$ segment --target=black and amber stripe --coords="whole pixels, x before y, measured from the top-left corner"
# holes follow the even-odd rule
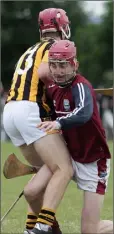
[[[40,81],[38,77],[38,68],[47,49],[48,50],[50,48],[54,41],[55,40],[49,40],[48,42],[44,41],[31,47],[30,50],[33,50],[36,46],[38,47],[35,51],[32,56],[32,65],[29,70],[21,75],[20,76],[17,72],[17,69],[21,69],[24,70],[26,66],[26,60],[29,55],[25,53],[20,59],[18,63],[13,77],[13,81],[11,87],[7,100],[8,103],[11,100],[27,100],[40,103],[42,102],[42,98],[44,94],[44,86],[43,82]]]
[[[50,39],[49,42],[45,47],[42,53],[42,58],[43,58],[46,51],[50,49],[50,48],[54,42],[55,40],[54,39]]]
[[[19,88],[21,84],[21,76],[23,75],[18,75],[17,78],[17,80],[15,84],[15,89],[14,87],[15,94],[13,98],[13,100],[16,100],[18,98],[19,94]],[[29,54],[25,55],[25,56],[20,67],[22,69],[26,68],[25,67],[25,60],[27,59],[28,55]]]
[[[31,213],[30,212],[27,216],[26,225],[26,229],[31,229],[29,230],[33,229],[37,221],[37,216]]]
[[[55,212],[49,209],[43,209],[45,208],[41,209],[41,213],[40,211],[37,221],[38,222],[49,225],[50,226],[52,226],[54,222],[55,216]]]

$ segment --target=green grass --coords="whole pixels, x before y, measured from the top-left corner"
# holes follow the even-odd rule
[[[78,190],[76,187],[75,183],[71,182],[68,188],[59,208],[57,212],[57,217],[60,222],[60,225],[62,229],[63,233],[71,234],[72,233],[80,233],[80,218],[82,205],[83,201],[82,198],[83,194],[82,191]],[[9,208],[14,201],[18,196],[31,176],[27,176],[13,179],[9,180],[5,179],[2,173],[1,174],[1,210],[2,216]],[[27,205],[24,199],[24,197],[23,196],[13,209],[8,215],[4,221],[2,225],[2,234],[5,233],[12,233],[16,233],[14,234],[20,233],[22,234],[25,225],[26,215],[26,211]],[[112,170],[113,162],[111,162],[111,172],[109,180],[109,184],[107,193],[105,197],[104,208],[103,206],[102,217],[104,219],[112,219],[113,217],[113,210],[112,206],[113,202],[113,172]],[[4,143],[3,142],[2,147],[1,167],[3,166],[4,162],[7,158],[8,154],[12,153],[13,151],[20,159],[20,160],[24,162],[24,160],[21,155],[18,149],[17,149],[10,143]],[[113,145],[110,141],[109,145],[111,153],[112,153],[113,149]],[[1,170],[2,172],[2,167]]]

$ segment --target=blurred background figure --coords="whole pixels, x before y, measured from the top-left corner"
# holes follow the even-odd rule
[[[97,98],[97,102],[100,115],[100,116],[102,120],[103,126],[104,126],[107,138],[107,139],[111,140],[109,139],[113,139],[113,99],[112,97],[108,97],[98,94],[96,98]]]
[[[1,77],[4,91],[1,95],[1,103],[2,109],[4,105],[6,93],[9,88],[13,74],[15,66],[21,54],[29,47],[39,41],[39,30],[37,25],[37,21],[38,15],[40,11],[50,7],[63,8],[67,12],[68,16],[71,21],[71,40],[75,42],[78,50],[78,57],[80,64],[80,72],[92,83],[94,88],[102,87],[106,88],[113,86],[113,21],[113,1],[63,1],[56,0],[52,1],[40,1],[36,2],[28,1],[9,1],[1,1],[1,8],[2,26],[1,30],[2,42],[1,52],[2,60],[2,64]],[[98,106],[101,118],[104,126],[106,130],[106,134],[108,139],[112,139],[113,135],[113,103],[112,98],[107,97],[99,95],[97,95]],[[8,139],[3,130],[3,126],[1,126],[2,140],[6,140]],[[2,110],[1,111],[1,117],[2,115]]]
[[[113,137],[113,114],[110,108],[110,102],[111,100],[105,97],[104,98],[102,104],[103,114],[102,119],[104,127],[105,127],[107,138],[110,139]]]

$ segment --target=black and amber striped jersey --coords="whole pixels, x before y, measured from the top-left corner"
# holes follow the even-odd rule
[[[51,39],[47,41],[43,41],[39,43],[38,43],[31,47],[22,55],[17,63],[15,71],[13,77],[11,87],[8,94],[7,100],[6,102],[13,100],[19,101],[20,100],[26,100],[34,102],[41,103],[42,102],[42,98],[44,94],[44,83],[40,80],[39,79],[38,74],[38,70],[39,66],[43,61],[48,62],[48,56],[46,55],[49,49],[54,42],[54,41],[55,40]]]

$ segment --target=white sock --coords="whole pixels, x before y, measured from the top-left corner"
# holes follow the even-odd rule
[[[48,231],[50,227],[49,225],[40,223],[36,223],[35,228],[37,228],[39,230]]]

